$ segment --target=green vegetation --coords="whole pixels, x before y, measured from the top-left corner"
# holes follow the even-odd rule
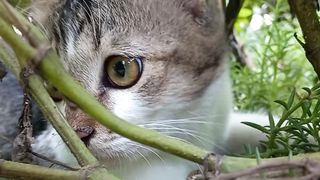
[[[288,2],[279,0],[272,3],[271,1],[246,1],[240,13],[237,21],[235,25],[236,33],[248,55],[248,59],[252,61],[253,66],[241,67],[235,60],[231,61],[234,90],[235,109],[250,112],[254,111],[271,112],[269,116],[270,125],[265,127],[250,123],[246,124],[259,130],[266,134],[268,138],[267,142],[262,142],[261,157],[287,156],[291,153],[295,154],[307,152],[319,151],[320,147],[319,140],[319,107],[320,105],[318,93],[319,89],[317,84],[313,89],[302,87],[313,87],[316,81],[316,74],[305,56],[305,52],[294,35],[296,32],[299,38],[301,35],[299,24],[290,12]],[[281,119],[278,123],[276,119]]]
[[[287,99],[293,89],[300,89],[303,87],[311,87],[314,83],[316,75],[313,70],[310,64],[306,59],[304,50],[295,38],[294,33],[301,35],[297,21],[291,16],[287,1],[278,1],[274,4],[266,2],[262,4],[258,1],[254,3],[246,0],[246,3],[240,12],[238,21],[235,24],[237,36],[247,52],[248,58],[254,64],[253,68],[244,67],[240,69],[238,62],[232,61],[232,74],[234,85],[234,89],[235,109],[250,111],[255,111],[259,110],[266,111],[271,111],[280,117],[282,110],[274,101]]]

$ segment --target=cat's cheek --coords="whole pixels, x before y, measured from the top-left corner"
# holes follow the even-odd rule
[[[140,97],[139,94],[128,89],[129,90],[120,90],[122,91],[117,90],[109,92],[110,101],[112,104],[112,109],[110,109],[116,116],[122,119],[130,122],[134,124],[141,124],[146,118],[146,113],[150,111],[146,105],[145,104],[143,97]]]

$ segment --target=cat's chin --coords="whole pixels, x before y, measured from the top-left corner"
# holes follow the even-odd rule
[[[157,157],[158,156],[158,151],[140,144],[132,141],[128,139],[115,134],[113,134],[105,139],[102,134],[94,137],[87,143],[87,147],[94,155],[101,162],[108,168],[121,167],[123,163],[127,163],[134,162],[140,159],[144,159],[150,155]]]
[[[157,154],[154,150],[143,146],[130,140],[113,133],[109,134],[97,133],[86,143],[87,147],[103,164],[109,168],[112,168],[122,166],[124,162],[133,162],[139,159],[144,158],[148,154],[147,150],[150,152]],[[77,166],[78,163],[74,157],[61,138],[52,126],[49,126],[47,130],[37,137],[35,139],[32,145],[32,149],[33,151],[52,159],[65,163],[71,166]],[[51,164],[38,158],[35,162],[36,163],[44,165],[49,165]]]

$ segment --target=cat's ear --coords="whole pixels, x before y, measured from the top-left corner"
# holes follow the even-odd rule
[[[61,5],[65,3],[66,0],[32,0],[31,6],[29,8],[31,17],[37,22],[42,25],[46,28],[50,28],[49,26],[54,22],[52,22],[54,15],[54,14],[59,7],[61,7]]]
[[[180,1],[182,4],[183,8],[189,12],[194,16],[195,20],[202,24],[206,22],[207,20],[218,19],[224,18],[224,0],[177,0]]]

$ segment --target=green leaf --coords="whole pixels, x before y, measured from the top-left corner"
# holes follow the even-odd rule
[[[289,109],[289,107],[286,102],[279,100],[277,100],[273,102],[277,103],[281,105],[287,110]]]
[[[311,90],[315,90],[320,88],[320,83],[319,82],[311,88]]]
[[[300,127],[302,131],[306,132],[307,134],[312,135],[313,133],[312,134],[312,129],[308,128],[304,126],[302,126]],[[306,138],[307,138],[307,135],[303,136]]]
[[[288,108],[291,108],[294,101],[296,91],[297,90],[293,89],[288,100],[288,104],[287,102]]]
[[[313,148],[319,148],[318,145],[310,143],[302,143],[297,146],[303,149],[306,147]]]
[[[286,142],[280,139],[276,139],[276,141],[279,145],[283,146],[284,149],[289,149],[289,147],[288,142]]]
[[[320,95],[320,89],[316,89],[318,90],[315,90],[312,92],[313,96],[313,98],[318,98],[319,96],[317,95]]]
[[[258,130],[267,134],[269,134],[269,131],[264,127],[258,124],[250,122],[240,122],[242,123],[253,128]]]
[[[247,8],[241,8],[241,9],[238,15],[239,18],[247,18],[251,16],[252,14],[252,10]]]
[[[298,131],[294,130],[294,131],[289,132],[299,138],[300,142],[301,141],[307,142],[308,141],[305,135],[302,133]]]
[[[303,113],[302,117],[304,117],[306,115],[311,116],[312,114],[310,110],[311,104],[311,102],[307,100],[306,100],[302,103],[301,107],[303,111]]]
[[[307,92],[309,96],[310,95],[311,95],[312,92],[310,88],[305,87],[301,89],[305,90]]]
[[[267,147],[268,142],[266,141],[260,141],[260,148],[264,149],[268,148]]]
[[[313,115],[315,113],[318,113],[320,109],[320,100],[318,99],[313,111]]]
[[[272,130],[275,126],[275,124],[273,116],[271,112],[270,113],[269,111],[268,116],[270,127]]]

